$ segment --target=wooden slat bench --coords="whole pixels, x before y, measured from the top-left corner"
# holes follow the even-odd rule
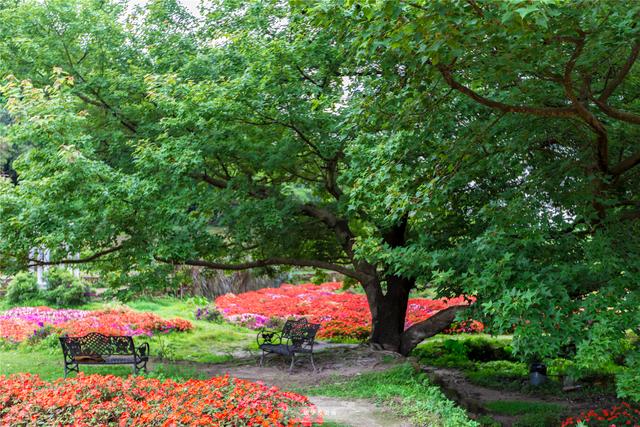
[[[131,365],[134,375],[140,370],[147,371],[147,364],[149,357],[149,346],[147,342],[136,348],[132,336],[108,336],[98,333],[90,333],[81,337],[72,337],[64,336],[59,338],[62,347],[64,358],[64,377],[66,378],[69,372],[79,372],[79,365]]]

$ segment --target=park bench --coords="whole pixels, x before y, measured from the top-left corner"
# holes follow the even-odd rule
[[[321,325],[309,323],[304,317],[298,320],[292,319],[287,320],[281,331],[275,331],[263,330],[258,333],[257,338],[257,343],[262,352],[260,360],[260,366],[263,366],[265,355],[271,353],[280,355],[291,358],[291,363],[289,369],[289,373],[291,373],[295,362],[296,355],[303,354],[309,355],[314,372],[316,371],[313,355],[313,350],[316,334]]]
[[[149,357],[149,346],[147,342],[136,348],[132,336],[108,336],[98,333],[90,333],[81,337],[73,337],[63,336],[59,338],[62,347],[64,358],[64,377],[66,378],[69,372],[75,371],[79,373],[79,365],[131,365],[135,376],[140,369],[147,371],[147,364]]]

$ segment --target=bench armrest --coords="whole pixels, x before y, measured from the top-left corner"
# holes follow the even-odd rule
[[[135,350],[136,356],[141,358],[145,357],[149,358],[150,348],[148,343],[144,343],[141,345]]]
[[[280,344],[282,340],[281,332],[263,329],[258,332],[256,339],[258,346],[265,344]]]

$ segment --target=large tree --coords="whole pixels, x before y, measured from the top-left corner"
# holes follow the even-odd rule
[[[628,327],[638,325],[638,133],[637,8],[617,2],[578,3],[377,1],[287,2],[216,2],[203,9],[201,18],[194,18],[172,1],[157,1],[127,18],[123,8],[111,2],[24,2],[1,12],[0,70],[8,76],[3,92],[13,120],[8,137],[13,144],[31,144],[35,147],[14,164],[20,176],[19,186],[4,185],[0,195],[1,263],[24,267],[33,244],[50,246],[59,262],[69,250],[84,252],[81,262],[93,262],[94,268],[142,271],[158,263],[195,265],[228,270],[298,266],[335,270],[363,285],[373,317],[372,343],[407,354],[417,342],[449,325],[457,310],[449,310],[403,332],[409,291],[424,283],[436,284],[441,295],[476,294],[474,309],[494,332],[515,331],[515,348],[526,358],[573,354],[586,365],[608,361]]]
[[[629,375],[620,379],[619,392],[639,399],[638,352],[623,344],[626,333],[640,327],[640,242],[639,237],[640,201],[640,69],[637,63],[640,50],[639,6],[633,2],[478,2],[470,0],[449,2],[411,1],[345,2],[315,9],[324,25],[351,23],[351,31],[356,31],[359,56],[364,63],[394,64],[386,69],[384,90],[376,95],[377,103],[403,94],[409,102],[395,114],[411,111],[416,114],[415,126],[434,120],[443,110],[420,109],[418,101],[433,98],[434,86],[446,91],[439,101],[456,111],[454,130],[448,134],[439,133],[441,170],[428,198],[415,206],[416,212],[445,212],[450,209],[464,210],[464,232],[447,234],[450,245],[423,244],[413,258],[400,251],[395,261],[414,265],[424,259],[433,259],[434,281],[444,291],[456,290],[477,295],[476,312],[494,333],[515,331],[514,348],[526,359],[553,357],[562,354],[574,357],[584,371],[608,364],[616,357],[625,356]],[[413,128],[401,120],[397,131]],[[424,231],[433,236],[433,222]]]
[[[435,175],[423,156],[429,145],[420,143],[425,130],[406,136],[386,132],[384,125],[357,123],[377,79],[375,64],[367,70],[353,60],[349,32],[316,26],[305,10],[283,2],[217,2],[202,10],[203,18],[195,19],[173,1],[157,1],[130,15],[116,3],[87,1],[20,2],[16,7],[2,10],[0,53],[6,81],[3,92],[14,121],[8,137],[15,143],[35,146],[15,164],[20,185],[5,185],[0,196],[1,232],[3,263],[20,267],[38,262],[29,258],[29,248],[40,244],[53,250],[52,263],[91,262],[98,269],[143,270],[156,263],[181,264],[228,270],[296,266],[338,271],[365,289],[373,320],[371,341],[380,347],[406,353],[425,337],[443,330],[454,319],[457,309],[446,310],[404,333],[408,296],[420,277],[419,269],[403,271],[381,256],[385,249],[410,248],[419,242],[414,225],[425,220],[414,216],[411,200],[405,199]],[[406,165],[403,174],[417,177],[395,188],[391,180],[395,170],[371,169],[372,163],[388,156],[415,158],[415,165]],[[355,193],[373,178],[396,206],[391,210]],[[79,260],[65,259],[66,252],[83,252]]]

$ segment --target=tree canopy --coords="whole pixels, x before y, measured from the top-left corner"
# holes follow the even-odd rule
[[[455,309],[402,333],[409,291],[429,284],[444,296],[471,294],[477,299],[470,310],[495,333],[514,332],[516,349],[523,358],[540,358],[569,353],[586,366],[605,363],[625,350],[618,344],[628,330],[639,326],[639,254],[640,75],[635,61],[640,51],[639,6],[632,2],[326,1],[311,5],[300,1],[207,2],[195,18],[173,0],[151,1],[145,9],[129,10],[119,2],[55,1],[0,2],[0,72],[3,76],[2,101],[12,120],[2,138],[15,147],[29,147],[12,165],[19,177],[18,184],[0,183],[0,265],[6,269],[30,265],[29,249],[40,244],[52,249],[55,262],[64,261],[68,252],[82,252],[81,260],[105,271],[143,271],[159,265],[186,264],[226,270],[301,266],[338,271],[364,287],[373,316],[373,343],[406,353],[419,341],[447,326],[456,314]]]

